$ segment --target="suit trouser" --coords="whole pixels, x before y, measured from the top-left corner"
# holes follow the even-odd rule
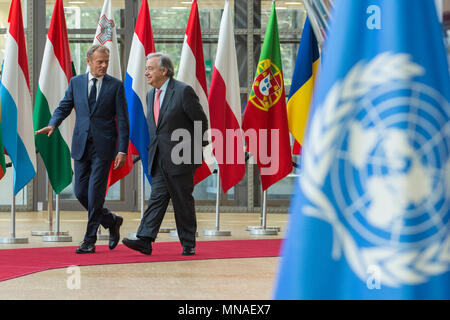
[[[164,170],[161,159],[154,164],[155,168],[152,171],[151,195],[149,200],[149,204],[144,214],[137,232],[137,237],[142,238],[151,238],[152,242],[156,238],[167,209],[170,200],[172,200],[177,231],[179,239],[183,247],[195,247],[195,234],[197,230],[197,226],[194,199],[192,194],[194,187],[194,172],[190,172],[185,174],[172,176]]]
[[[100,224],[105,228],[115,225],[115,217],[109,210],[103,207],[106,194],[106,190],[111,162],[111,160],[103,160],[98,157],[93,142],[88,140],[86,144],[85,151],[81,160],[74,160],[75,182],[75,194],[78,200],[88,212],[88,220],[87,227],[84,239],[86,241],[95,243],[97,239],[97,231]]]

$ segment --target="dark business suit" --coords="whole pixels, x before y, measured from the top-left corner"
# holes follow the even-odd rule
[[[126,153],[128,148],[129,132],[128,111],[123,83],[119,80],[108,75],[104,76],[95,104],[90,105],[88,101],[88,73],[72,78],[64,97],[55,111],[49,123],[50,126],[58,127],[61,123],[71,112],[75,106],[76,119],[72,142],[71,155],[74,160],[75,182],[75,195],[80,202],[88,211],[89,217],[84,240],[95,244],[97,230],[100,224],[107,229],[115,223],[115,217],[108,209],[103,208],[110,166],[118,151]]]
[[[194,199],[192,195],[194,187],[194,171],[202,164],[202,137],[207,128],[207,118],[194,91],[190,86],[171,78],[160,109],[158,121],[156,126],[153,111],[156,89],[150,90],[147,95],[147,119],[150,135],[149,160],[148,166],[152,176],[152,189],[148,207],[144,214],[136,236],[153,242],[157,235],[168,205],[171,199],[175,213],[175,219],[179,238],[183,247],[195,247],[196,219]],[[190,152],[189,160],[183,163],[173,163],[172,152],[176,146],[180,150],[180,141],[172,141],[172,135],[176,129],[183,129],[185,133],[189,133],[190,140],[183,140],[184,151]],[[198,132],[193,133],[196,127]]]

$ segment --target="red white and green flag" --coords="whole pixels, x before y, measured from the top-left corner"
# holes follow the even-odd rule
[[[268,23],[263,45],[258,64],[253,86],[243,118],[242,128],[244,132],[248,150],[256,160],[260,173],[263,191],[268,189],[272,185],[287,176],[292,170],[292,159],[288,124],[281,55],[277,19],[274,0]]]
[[[70,80],[72,76],[72,69],[70,52],[63,6],[62,0],[56,0],[47,38],[41,69],[33,114],[33,121],[35,130],[38,130],[48,125],[51,115],[58,106],[66,91]],[[71,115],[57,128],[50,138],[45,135],[36,135],[35,138],[36,147],[40,154],[45,164],[50,182],[56,194],[58,194],[68,186],[72,181],[73,172],[70,154],[70,149],[75,121],[75,113],[73,110]]]

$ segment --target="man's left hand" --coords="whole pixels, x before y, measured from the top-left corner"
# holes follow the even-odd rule
[[[114,170],[122,168],[126,161],[126,159],[127,155],[122,153],[118,153],[116,157],[114,162],[114,166],[113,168]]]

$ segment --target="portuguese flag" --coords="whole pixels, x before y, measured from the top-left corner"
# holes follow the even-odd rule
[[[54,9],[49,29],[41,70],[33,115],[34,130],[38,130],[48,125],[52,112],[57,108],[65,93],[72,75],[72,68],[70,52],[62,0],[57,0]],[[74,110],[71,115],[56,129],[50,138],[45,135],[36,135],[35,138],[36,147],[40,154],[45,164],[50,182],[55,192],[58,194],[72,182],[72,177],[73,173],[69,147],[72,139],[74,120]]]
[[[1,104],[0,106],[0,179],[5,175],[6,169],[5,159],[4,152],[3,140],[2,136],[1,119]]]
[[[256,160],[260,172],[262,188],[265,190],[289,174],[292,170],[292,159],[288,124],[281,55],[277,19],[274,0],[272,8],[256,73],[251,94],[244,114],[242,127],[244,132],[248,150]]]

